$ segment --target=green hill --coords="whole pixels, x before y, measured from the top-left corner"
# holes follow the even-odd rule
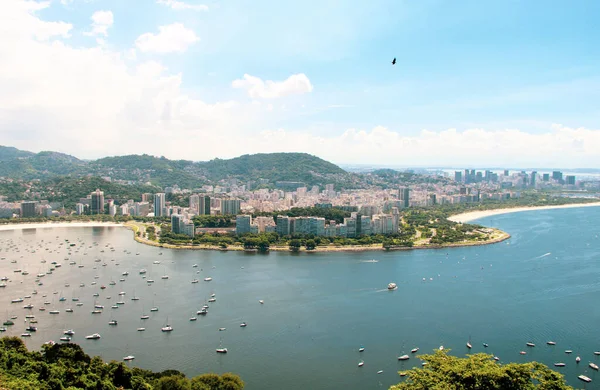
[[[278,181],[291,181],[302,182],[309,186],[332,183],[342,187],[356,184],[356,175],[351,175],[339,167],[318,157],[304,153],[273,153],[246,155],[230,159],[218,159],[202,162],[183,160],[170,160],[164,157],[155,157],[148,154],[107,157],[92,161],[84,161],[72,156],[55,152],[41,152],[36,154],[9,147],[0,147],[0,177],[28,180],[38,179],[43,180],[64,176],[77,177],[85,177],[89,176],[106,177],[123,184],[149,184],[161,187],[177,185],[182,188],[197,188],[205,184],[218,184],[230,179],[237,179],[243,183],[260,179],[272,185]]]

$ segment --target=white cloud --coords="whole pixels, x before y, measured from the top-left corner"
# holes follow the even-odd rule
[[[143,34],[137,38],[136,43],[137,48],[144,52],[153,52],[163,54],[173,52],[185,52],[189,46],[200,40],[193,30],[186,28],[182,23],[175,23],[170,25],[160,26],[158,34],[148,33]]]
[[[175,0],[157,0],[157,3],[165,5],[175,10],[187,10],[206,11],[208,10],[208,6],[200,4],[195,5]]]
[[[0,137],[3,144],[30,150],[57,150],[88,158],[119,154],[144,153],[202,159],[207,158],[204,145],[226,144],[233,139],[242,139],[237,129],[243,129],[244,123],[253,123],[260,110],[249,105],[242,105],[229,101],[209,103],[182,89],[183,75],[170,72],[164,65],[157,61],[139,62],[128,52],[120,52],[100,47],[87,48],[69,45],[60,41],[41,41],[36,38],[39,27],[46,23],[37,18],[31,8],[24,7],[25,2],[17,1],[18,6],[4,7],[0,19],[14,22],[13,28],[0,35]],[[4,23],[0,23],[0,28],[5,29]]]
[[[316,135],[312,132],[293,132],[282,129],[263,131],[259,137],[254,137],[252,144],[245,147],[257,152],[280,152],[305,151],[339,163],[356,163],[407,166],[470,166],[474,164],[481,166],[514,167],[560,167],[564,168],[593,167],[600,165],[600,130],[581,128],[570,128],[555,123],[544,132],[535,134],[516,129],[493,130],[477,129],[432,131],[424,130],[415,135],[407,135],[379,126],[368,131],[353,129],[348,129],[341,134],[328,136]]]
[[[41,2],[25,1],[10,1],[3,4],[0,14],[0,42],[7,45],[12,41],[19,39],[33,37],[38,40],[44,41],[57,37],[68,38],[73,27],[72,24],[60,21],[56,22],[43,21],[35,16],[35,12],[50,7],[50,1]],[[12,15],[21,15],[17,19]]]
[[[84,35],[96,36],[94,35],[102,35],[107,36],[108,34],[107,30],[113,25],[114,21],[113,13],[110,11],[97,11],[91,16],[92,24],[92,30]]]
[[[257,77],[245,74],[242,79],[237,79],[232,82],[232,87],[237,88],[246,89],[250,97],[255,98],[271,99],[283,97],[291,95],[308,93],[312,91],[313,87],[310,81],[306,75],[302,73],[298,74],[295,74],[280,82],[268,80],[266,82]]]

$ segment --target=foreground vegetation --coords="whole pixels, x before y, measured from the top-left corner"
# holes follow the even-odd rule
[[[391,387],[390,390],[490,390],[568,390],[573,388],[567,385],[562,374],[557,372],[538,362],[500,364],[494,360],[492,355],[480,353],[461,358],[449,355],[449,349],[428,355],[417,356],[428,364],[421,368],[414,368],[406,372],[406,379],[402,382]]]
[[[227,373],[220,376],[216,374],[205,374],[189,379],[181,372],[174,370],[155,372],[138,368],[131,368],[121,362],[112,361],[107,363],[98,357],[91,357],[84,353],[81,347],[73,343],[49,345],[44,345],[41,351],[28,351],[22,340],[16,337],[5,337],[0,340],[0,389],[17,390],[56,390],[95,389],[110,390],[115,389],[152,390],[240,390],[244,388],[244,382],[235,374]]]

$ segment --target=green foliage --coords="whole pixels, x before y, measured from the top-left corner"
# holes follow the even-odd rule
[[[44,180],[54,177],[67,175],[77,178],[89,176],[109,176],[114,179],[131,181],[138,184],[148,182],[161,187],[177,185],[183,188],[197,188],[206,183],[216,184],[223,179],[238,179],[243,181],[265,179],[272,184],[277,181],[297,181],[312,185],[323,185],[328,183],[345,184],[348,188],[356,177],[333,164],[317,157],[304,153],[280,153],[245,155],[228,160],[216,159],[204,162],[196,162],[184,160],[170,160],[163,157],[156,157],[145,154],[101,158],[94,161],[83,161],[71,156],[55,152],[43,152],[36,154],[7,147],[0,147],[0,177],[16,178],[26,180],[39,179]],[[178,197],[173,203],[184,205],[185,197]]]
[[[44,345],[41,352],[28,351],[21,339],[16,337],[5,337],[0,339],[0,389],[39,390],[50,390],[101,389],[110,390],[123,389],[146,390],[241,390],[245,385],[237,375],[226,373],[220,376],[215,374],[203,374],[190,380],[179,371],[169,370],[158,373],[138,368],[130,368],[121,362],[112,361],[105,364],[99,357],[92,358],[84,353],[80,346],[70,343],[66,344]]]
[[[433,354],[417,356],[428,364],[421,368],[413,368],[407,372],[407,379],[401,383],[390,387],[390,390],[400,390],[404,389],[417,390],[531,390],[535,389],[544,390],[567,390],[572,388],[566,384],[563,375],[538,362],[501,364],[493,360],[493,356],[481,353],[462,358],[449,355],[449,350],[438,351]]]

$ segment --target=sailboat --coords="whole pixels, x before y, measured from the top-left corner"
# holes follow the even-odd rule
[[[470,349],[472,348],[471,340],[471,336],[469,336],[469,339],[467,343],[466,344],[467,348]]]
[[[169,332],[173,331],[173,329],[169,324],[168,318],[167,316],[166,325],[160,329],[162,330],[160,331],[165,332]]]
[[[133,297],[130,299],[133,301],[138,301],[140,298],[135,295],[135,290],[133,290]]]
[[[222,338],[220,341],[219,348],[216,349],[216,352],[219,353],[226,353],[228,352],[227,348],[222,347]]]

